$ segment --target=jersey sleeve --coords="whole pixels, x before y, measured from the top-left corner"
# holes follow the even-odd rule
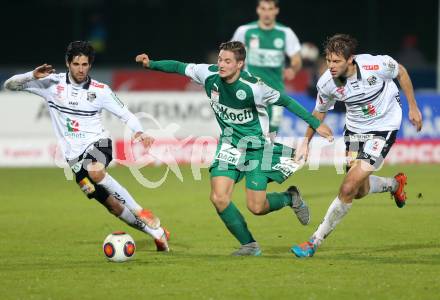
[[[245,43],[245,32],[246,32],[244,27],[243,26],[239,26],[241,27],[238,27],[233,36],[231,40],[232,41],[239,41],[243,43]]]
[[[102,97],[102,107],[111,113],[116,116],[124,123],[134,132],[143,132],[143,128],[139,120],[133,113],[129,111],[127,107],[110,88],[106,86],[103,92]]]
[[[185,73],[185,75],[189,77],[197,83],[197,84],[204,85],[207,78],[212,75],[218,73],[213,69],[215,65],[205,64],[195,64],[191,63],[186,66]]]
[[[261,104],[265,106],[266,108],[268,105],[275,104],[279,100],[280,96],[280,92],[270,87],[265,83],[263,81],[259,80],[258,84],[261,95]]]
[[[268,86],[263,82],[259,80],[258,85],[260,96],[254,94],[255,98],[254,98],[256,106],[262,106],[267,107],[270,103],[278,106],[282,106],[302,119],[307,123],[313,128],[316,129],[320,124],[319,120],[318,120],[313,116],[300,104],[295,100],[284,93],[280,93],[280,92]]]
[[[328,110],[332,110],[334,107],[335,102],[336,104],[336,99],[330,95],[326,94],[320,87],[317,87],[318,92],[317,95],[315,109],[317,111],[323,113],[327,112]]]
[[[391,80],[397,77],[399,69],[398,64],[393,58],[387,55],[379,55],[374,58],[378,59],[379,65],[379,69],[377,70],[377,74],[383,79],[387,80]]]
[[[187,65],[188,64],[179,61],[171,60],[162,60],[158,61],[150,60],[149,67],[149,69],[169,73],[177,73],[182,75],[186,75],[184,71]]]
[[[111,89],[107,86],[105,86],[104,90],[101,95],[102,99],[101,97],[102,108],[108,111],[119,118],[123,115],[129,110],[126,106]]]
[[[285,32],[286,34],[286,40],[285,51],[286,55],[287,55],[290,57],[300,51],[301,47],[299,40],[295,33],[294,33],[292,29],[288,28],[287,29]]]
[[[43,95],[45,90],[49,88],[53,82],[54,78],[54,75],[50,75],[44,78],[40,79],[35,79],[33,76],[33,71],[31,71],[26,73],[22,74],[15,75],[5,81],[4,86],[6,89],[14,91],[26,91],[38,95]]]
[[[274,104],[277,105],[285,107],[286,109],[297,116],[303,120],[308,124],[314,129],[318,128],[320,125],[320,121],[309,112],[298,102],[294,99],[290,97],[286,94],[282,93],[279,98]]]

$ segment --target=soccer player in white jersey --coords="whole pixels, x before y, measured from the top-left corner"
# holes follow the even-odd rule
[[[278,0],[258,0],[256,11],[258,16],[258,20],[238,27],[233,36],[232,40],[241,42],[246,45],[247,57],[245,66],[247,70],[255,76],[260,77],[266,84],[279,91],[284,91],[284,79],[291,80],[302,67],[302,61],[300,53],[301,46],[298,38],[292,29],[276,21],[280,9]],[[270,132],[277,132],[281,124],[283,111],[282,107],[275,105],[269,105],[268,111],[270,122]],[[290,59],[289,66],[285,69],[285,59],[286,56]]]
[[[107,208],[109,212],[118,217],[129,225],[153,237],[158,251],[169,251],[168,243],[169,233],[160,224],[160,220],[150,210],[142,208],[122,185],[105,171],[112,159],[112,142],[109,134],[103,127],[101,121],[102,109],[107,110],[116,116],[134,132],[133,139],[142,143],[148,149],[154,140],[144,133],[142,126],[139,121],[118,98],[108,86],[92,79],[88,74],[94,60],[95,53],[93,47],[86,41],[75,41],[68,45],[65,58],[67,73],[56,73],[51,65],[45,64],[28,73],[16,75],[7,80],[4,85],[6,89],[14,91],[25,91],[35,94],[44,98],[48,107],[57,139],[66,159],[75,175],[77,184],[89,199],[95,199]]]
[[[283,106],[306,122],[323,137],[332,139],[332,133],[328,126],[320,122],[292,98],[268,86],[250,73],[242,70],[247,52],[242,42],[233,41],[220,44],[217,65],[185,63],[172,60],[152,61],[145,53],[137,56],[135,60],[146,68],[163,72],[176,73],[189,77],[204,87],[205,92],[221,129],[221,133],[215,157],[210,169],[211,181],[211,193],[210,198],[219,216],[229,231],[242,245],[232,255],[243,256],[257,256],[261,254],[260,248],[250,231],[244,218],[231,199],[235,184],[246,177],[246,200],[248,209],[255,215],[264,215],[288,207],[292,208],[301,223],[306,226],[310,220],[309,210],[296,187],[292,186],[284,192],[266,193],[268,183],[273,182],[282,183],[294,173],[298,167],[293,161],[292,157],[294,149],[274,142],[269,133],[269,120],[266,108],[270,104]]]
[[[397,79],[407,99],[409,106],[409,119],[419,132],[422,127],[422,117],[417,105],[411,80],[405,68],[389,56],[383,55],[355,54],[357,41],[349,35],[343,34],[337,34],[327,40],[325,50],[328,69],[321,77],[317,84],[318,95],[315,109],[313,113],[318,119],[323,120],[328,110],[332,109],[336,101],[343,101],[347,107],[346,120],[345,139],[348,171],[340,187],[338,195],[331,204],[322,222],[309,241],[292,247],[291,251],[298,257],[304,257],[313,256],[317,248],[348,212],[351,208],[353,199],[360,199],[372,193],[392,192],[396,205],[400,208],[405,205],[406,197],[404,190],[407,180],[406,174],[400,173],[390,178],[372,175],[381,165],[394,142],[401,123],[402,113],[399,91],[392,79]],[[308,144],[313,135],[313,131],[310,127],[305,134],[305,141],[296,154],[295,160],[306,159],[308,151]]]

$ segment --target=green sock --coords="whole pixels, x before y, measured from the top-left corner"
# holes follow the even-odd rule
[[[227,208],[222,212],[218,213],[220,217],[228,229],[234,236],[242,245],[250,243],[255,241],[247,227],[247,225],[242,215],[235,205],[231,201]]]
[[[267,195],[267,199],[269,203],[269,210],[270,212],[278,210],[286,206],[292,206],[292,200],[290,195],[286,192],[281,192],[283,193],[268,193]]]

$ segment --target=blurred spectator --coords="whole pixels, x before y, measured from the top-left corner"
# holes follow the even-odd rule
[[[397,53],[396,60],[407,68],[411,70],[412,69],[418,69],[427,67],[428,64],[422,52],[418,48],[418,36],[411,34],[407,34],[409,35],[404,36],[402,43],[401,50]]]
[[[103,15],[99,13],[95,13],[90,16],[90,26],[89,24],[90,31],[88,37],[89,41],[95,50],[97,54],[101,54],[105,52],[106,48],[107,36],[107,31],[103,16]]]
[[[301,46],[301,51],[300,51],[303,62],[303,68],[308,74],[308,85],[307,92],[313,99],[316,95],[316,85],[317,81],[322,74],[327,68],[326,64],[324,59],[320,57],[319,49],[314,43],[308,42],[304,42]]]
[[[314,66],[319,57],[319,51],[318,47],[314,44],[310,42],[304,42],[301,46],[301,48],[300,53],[303,60],[303,67],[305,68],[307,67]]]
[[[307,72],[308,76],[308,86],[307,90],[309,94],[314,94],[316,92],[314,91],[315,87],[317,78],[319,78],[323,71],[321,72],[320,64],[319,49],[316,45],[310,42],[304,42],[301,46],[300,54],[302,58],[303,64],[303,70]],[[312,93],[308,90],[313,90]]]
[[[277,19],[280,9],[278,0],[258,0],[256,10],[258,16],[258,20],[238,27],[233,36],[232,40],[239,41],[245,44],[247,53],[245,67],[249,72],[263,80],[268,85],[273,88],[283,92],[285,91],[285,80],[289,81],[294,79],[300,70],[302,65],[300,50],[300,43],[298,37],[291,28],[279,23]],[[279,106],[270,104],[267,109],[269,117],[269,132],[277,132],[281,124],[283,115],[283,108]],[[289,59],[289,65],[285,67],[286,59],[286,55]]]

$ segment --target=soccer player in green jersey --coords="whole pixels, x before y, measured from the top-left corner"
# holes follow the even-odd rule
[[[298,38],[292,29],[277,22],[276,18],[279,12],[279,0],[258,0],[256,10],[258,17],[258,21],[252,22],[238,27],[233,36],[232,40],[241,42],[245,44],[247,52],[247,59],[245,64],[245,68],[256,77],[260,77],[266,84],[275,89],[280,91],[284,91],[284,79],[291,80],[301,68],[302,64],[300,53],[301,46]],[[277,132],[281,124],[283,108],[279,106],[269,105],[268,110],[270,122],[270,132]],[[289,68],[285,68],[285,58],[287,55],[290,60]]]
[[[293,99],[268,86],[261,80],[242,70],[246,54],[245,46],[240,42],[229,42],[221,44],[217,65],[184,63],[172,60],[152,61],[147,54],[141,54],[136,57],[136,62],[140,63],[146,68],[171,73],[176,73],[190,77],[197,83],[203,85],[221,130],[218,146],[214,161],[210,167],[211,181],[211,199],[221,219],[228,229],[242,245],[233,255],[252,255],[257,256],[261,254],[259,246],[251,234],[243,217],[235,205],[231,201],[234,184],[246,177],[246,197],[248,209],[255,215],[264,215],[288,206],[293,209],[301,223],[305,225],[310,221],[309,211],[297,188],[292,186],[286,192],[276,193],[266,193],[267,183],[273,181],[283,183],[298,167],[293,161],[294,149],[272,142],[269,133],[269,120],[266,108],[270,103],[285,107],[308,123],[321,136],[332,139],[332,131]]]

